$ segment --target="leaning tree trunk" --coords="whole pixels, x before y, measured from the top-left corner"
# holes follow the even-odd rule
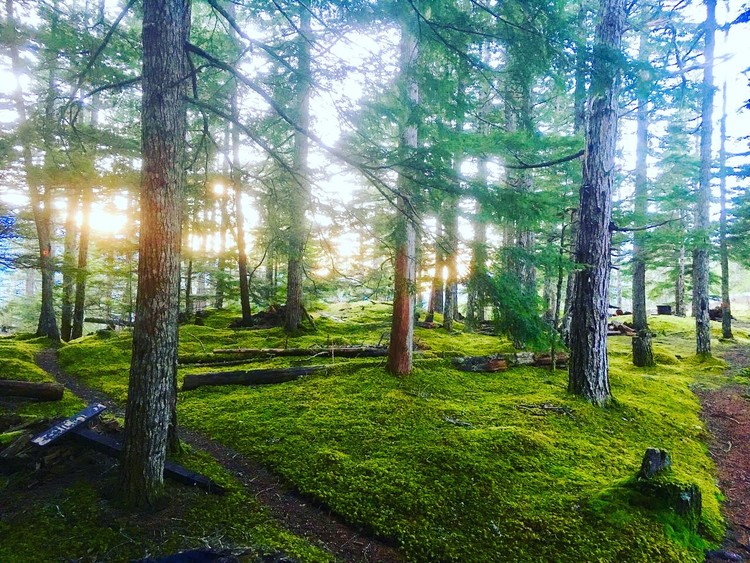
[[[188,40],[190,25],[190,0],[144,0],[143,7],[142,136],[143,166],[141,185],[141,211],[137,302],[126,416],[122,487],[126,503],[137,506],[152,505],[163,491],[163,475],[170,425],[174,425],[177,360],[182,196],[185,176],[184,161],[186,123],[185,82],[189,75],[185,46]]]
[[[700,162],[700,183],[697,196],[695,216],[697,234],[696,245],[693,251],[693,274],[694,300],[693,309],[696,321],[696,354],[703,356],[711,356],[709,305],[709,275],[710,223],[709,210],[710,206],[712,167],[712,155],[711,146],[713,127],[712,121],[714,94],[713,68],[716,22],[715,16],[716,0],[706,0],[707,14],[705,25],[704,78],[701,107]]]
[[[637,334],[632,340],[633,362],[635,366],[643,367],[655,365],[652,348],[651,335],[647,322],[646,299],[646,255],[644,246],[645,238],[643,231],[636,231],[634,235],[632,293],[633,327]],[[637,114],[635,182],[634,207],[636,220],[641,221],[645,224],[648,211],[648,186],[647,165],[648,143],[648,100],[651,83],[642,79],[638,84],[637,97],[638,101]],[[648,35],[645,30],[640,36],[639,61],[642,65],[647,65],[649,56]]]
[[[388,353],[387,370],[394,375],[409,375],[412,370],[414,314],[414,296],[416,288],[416,226],[417,219],[411,198],[413,186],[408,173],[400,171],[398,179],[397,218],[397,227],[395,232],[396,244],[393,314]],[[419,87],[416,77],[416,67],[419,53],[417,38],[412,22],[405,20],[401,22],[400,61],[400,73],[404,90],[402,94],[408,111],[407,121],[403,130],[400,150],[403,161],[408,161],[414,157],[418,144],[418,125]]]
[[[310,184],[308,165],[309,141],[306,132],[310,124],[311,57],[310,46],[312,39],[311,17],[309,9],[303,6],[300,10],[300,35],[297,46],[298,57],[296,99],[297,103],[297,123],[304,132],[296,130],[294,134],[294,144],[293,167],[294,175],[290,201],[291,221],[288,231],[288,270],[285,315],[285,331],[294,333],[301,327],[303,304],[303,287],[304,275],[303,262],[305,245],[306,225],[305,213],[309,204]]]
[[[720,149],[719,160],[720,182],[720,218],[719,233],[721,268],[722,316],[722,336],[726,339],[733,339],[729,285],[729,254],[727,240],[727,211],[726,207],[727,199],[726,170],[726,114],[727,86],[725,81],[723,88],[722,117],[720,125]]]
[[[577,277],[571,318],[570,359],[568,390],[599,405],[607,403],[611,396],[608,374],[607,344],[608,303],[610,268],[612,195],[614,176],[614,162],[617,134],[619,76],[620,72],[619,59],[612,54],[620,52],[625,20],[625,0],[601,0],[600,21],[597,26],[592,71],[593,76],[591,110],[587,132],[580,201],[580,220],[576,245],[576,262],[583,266]]]

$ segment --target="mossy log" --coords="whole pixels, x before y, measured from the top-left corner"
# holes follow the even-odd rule
[[[0,395],[33,398],[42,401],[58,401],[63,398],[64,386],[56,383],[18,381],[10,380],[0,380]]]
[[[275,369],[217,372],[204,374],[186,375],[182,387],[183,391],[192,390],[202,386],[231,385],[249,385],[272,384],[291,381],[325,370],[326,366],[310,366],[306,367],[298,367]]]
[[[86,317],[83,322],[94,324],[103,324],[112,327],[118,326],[125,327],[134,327],[134,322],[132,321],[121,319],[95,318],[97,317]]]
[[[213,354],[230,354],[236,356],[241,356],[246,358],[261,357],[302,356],[335,356],[351,358],[364,357],[380,357],[387,356],[388,351],[387,347],[375,346],[351,346],[347,347],[307,348],[270,348],[266,349],[262,348],[257,349],[249,348],[221,348],[213,350]]]
[[[454,367],[462,371],[481,372],[487,372],[504,371],[510,367],[520,366],[547,367],[552,365],[552,357],[548,354],[536,354],[529,352],[519,352],[508,354],[497,354],[489,356],[474,356],[453,358],[452,363]],[[561,367],[565,365],[568,359],[567,354],[556,354],[556,362],[557,366]]]

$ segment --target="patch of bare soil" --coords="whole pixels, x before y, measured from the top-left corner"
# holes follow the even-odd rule
[[[183,428],[179,431],[181,439],[192,446],[205,451],[211,455],[263,503],[274,517],[287,529],[305,538],[312,543],[326,549],[344,561],[374,561],[386,563],[403,561],[403,557],[395,547],[371,535],[367,531],[352,528],[325,507],[301,495],[268,469],[225,446],[198,433]],[[107,405],[111,413],[123,416],[124,410],[101,392],[91,389],[59,368],[55,350],[49,349],[37,355],[37,364],[44,369],[78,396],[89,402],[96,401]]]
[[[720,487],[726,498],[723,508],[728,525],[727,537],[721,551],[708,553],[706,562],[735,561],[750,561],[750,450],[747,446],[750,441],[750,402],[747,396],[748,388],[738,385],[732,385],[715,390],[702,390],[697,392],[702,404],[702,415],[711,433],[710,453],[716,465]],[[730,363],[730,373],[750,366],[750,347],[738,346],[724,354],[724,359]]]

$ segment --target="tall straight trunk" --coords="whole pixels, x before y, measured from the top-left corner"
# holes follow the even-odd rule
[[[249,282],[247,261],[248,262],[245,233],[244,210],[242,204],[242,182],[239,151],[240,147],[240,139],[238,126],[232,125],[232,154],[231,177],[234,199],[236,230],[236,237],[238,264],[240,300],[243,324],[247,326],[252,325],[252,312],[250,302]],[[239,120],[239,114],[236,84],[232,96],[232,115],[234,120]]]
[[[445,284],[443,275],[445,264],[444,237],[443,228],[440,215],[438,216],[435,242],[434,246],[435,264],[431,287],[430,299],[428,307],[427,322],[432,322],[434,319],[434,313],[444,313]]]
[[[574,104],[574,133],[576,134],[584,132],[586,116],[586,105],[587,53],[586,47],[587,41],[585,24],[587,11],[584,1],[580,1],[579,10],[577,15],[578,33],[575,43],[576,66],[575,73]]]
[[[622,35],[625,25],[625,0],[601,0],[600,20],[597,26],[592,69],[593,82],[592,87],[591,113],[587,130],[580,201],[580,221],[576,245],[576,262],[584,266],[577,277],[575,296],[572,309],[568,390],[599,405],[607,403],[611,396],[608,374],[607,339],[611,238],[610,231],[614,174],[614,163],[617,135],[619,76],[620,72],[618,59],[612,54],[621,52]]]
[[[73,323],[71,335],[72,339],[80,338],[83,334],[83,327],[85,315],[85,304],[86,286],[88,275],[88,253],[90,237],[90,221],[91,207],[93,196],[93,190],[89,187],[85,187],[82,192],[82,217],[79,234],[78,257],[76,272],[75,300],[73,316]]]
[[[63,279],[61,306],[61,339],[67,343],[71,338],[73,314],[73,302],[75,286],[76,240],[77,236],[76,219],[76,213],[78,205],[78,192],[71,189],[68,195],[67,204],[62,271]]]
[[[675,286],[675,315],[679,317],[686,317],[685,300],[685,286],[686,264],[686,252],[684,240],[680,245],[677,260],[678,258],[677,274]]]
[[[713,128],[712,118],[713,114],[714,88],[713,70],[716,22],[715,14],[716,0],[706,0],[707,16],[704,29],[705,44],[704,53],[704,77],[701,106],[700,153],[700,181],[696,204],[695,223],[698,236],[693,251],[693,264],[694,310],[696,322],[696,354],[703,356],[711,356],[709,305],[709,277],[710,221],[709,215],[712,171],[712,149],[711,145]]]
[[[219,197],[220,228],[219,237],[219,248],[217,264],[217,271],[215,279],[215,296],[214,305],[216,309],[222,309],[224,304],[224,299],[226,291],[226,276],[227,258],[226,254],[227,242],[227,232],[230,228],[229,221],[229,214],[227,208],[228,202],[227,191],[225,187]]]
[[[635,366],[643,367],[655,365],[650,334],[647,321],[646,298],[646,266],[645,237],[643,231],[635,231],[633,246],[632,308],[633,316],[633,325],[636,335],[632,340],[633,362]],[[637,112],[636,155],[634,209],[637,220],[647,224],[648,204],[648,178],[647,171],[649,103],[650,82],[642,81],[638,83],[637,98],[638,103]],[[639,62],[644,65],[648,64],[649,57],[648,32],[642,31],[640,37]]]
[[[185,316],[189,318],[193,315],[194,309],[192,292],[193,294],[193,261],[190,255],[187,260],[187,264],[185,276]]]
[[[174,435],[176,391],[182,196],[185,178],[184,163],[186,124],[185,89],[189,68],[185,48],[190,30],[190,0],[143,0],[142,142],[143,164],[141,183],[141,210],[137,301],[126,417],[122,488],[126,503],[135,506],[153,505],[163,491],[163,472],[170,430]]]
[[[42,282],[42,300],[36,335],[46,336],[55,341],[60,341],[60,334],[56,321],[53,298],[54,275],[55,265],[52,242],[52,202],[51,189],[40,182],[34,168],[31,143],[27,135],[22,135],[21,145],[24,173],[29,192],[29,197],[36,231],[39,250],[39,266]],[[25,128],[28,121],[23,91],[18,81],[13,97],[20,128]],[[50,75],[45,103],[46,125],[50,126],[54,118],[53,68],[50,68]],[[16,41],[11,39],[9,46],[12,70],[17,77],[22,76],[25,72]],[[6,0],[7,25],[11,30],[9,37],[19,37],[15,30],[14,0]],[[45,146],[49,147],[51,143],[50,134],[45,130],[43,133]]]
[[[722,336],[726,339],[733,339],[732,322],[729,286],[730,282],[729,275],[729,254],[727,240],[727,215],[726,150],[726,119],[727,85],[724,81],[722,104],[722,116],[720,124],[720,149],[719,156],[720,190],[720,217],[719,234],[721,267],[722,327]]]
[[[305,214],[309,205],[310,191],[310,182],[308,164],[309,140],[306,134],[296,129],[294,136],[294,150],[292,167],[295,175],[291,188],[290,208],[291,212],[291,223],[288,230],[288,261],[285,318],[285,331],[294,332],[301,327],[303,304],[303,284],[304,276],[303,261],[305,245],[306,227]],[[297,45],[298,58],[296,95],[297,109],[296,117],[298,125],[304,130],[308,130],[310,123],[311,59],[310,44],[312,37],[311,15],[308,6],[300,5],[300,34]]]
[[[396,375],[407,375],[411,373],[413,365],[414,298],[416,287],[416,226],[417,218],[411,199],[413,186],[408,174],[400,170],[398,178],[397,217],[393,312],[387,362],[387,368],[390,373]],[[418,64],[419,48],[413,22],[408,19],[413,15],[408,11],[401,22],[400,59],[400,76],[403,86],[402,96],[409,113],[402,134],[400,150],[403,161],[408,161],[415,153],[418,146],[418,133],[419,85],[416,78],[416,65]]]
[[[445,209],[445,224],[446,264],[447,276],[443,315],[443,327],[450,333],[453,329],[453,322],[456,318],[457,312],[457,266],[458,240],[458,199],[450,195],[444,203]]]
[[[560,328],[561,336],[566,345],[570,345],[570,338],[573,302],[575,295],[576,280],[578,275],[578,270],[576,269],[569,272],[566,281],[565,299],[563,311],[563,318]],[[575,247],[578,235],[579,217],[578,209],[572,209],[570,217],[569,238],[571,242],[571,250],[569,254],[570,259],[575,265],[576,259],[576,251]]]

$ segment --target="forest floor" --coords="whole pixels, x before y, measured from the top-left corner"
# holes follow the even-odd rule
[[[375,561],[386,563],[402,561],[402,557],[396,549],[380,540],[349,526],[312,499],[302,497],[279,477],[257,462],[248,459],[237,452],[197,432],[180,427],[179,432],[182,441],[209,454],[237,479],[249,492],[256,497],[285,528],[330,552],[342,561]],[[46,349],[36,356],[37,364],[55,379],[87,402],[97,402],[107,405],[109,413],[124,418],[124,408],[114,401],[107,395],[86,385],[60,368],[55,349]]]
[[[737,560],[750,561],[750,449],[746,446],[750,441],[750,402],[748,398],[748,384],[733,383],[716,388],[700,389],[696,390],[703,408],[703,417],[707,424],[711,434],[710,453],[715,462],[721,490],[725,496],[723,511],[727,521],[727,538],[723,547],[723,552],[707,558],[707,562],[716,563],[727,560],[728,554],[735,554],[742,558]],[[741,345],[731,348],[722,354],[728,365],[727,374],[729,378],[742,373],[750,367],[750,347]]]
[[[419,349],[411,378],[395,378],[385,375],[382,358],[335,358],[321,351],[331,346],[374,346],[388,330],[390,307],[379,303],[332,304],[315,320],[319,330],[289,337],[280,329],[231,330],[232,311],[211,312],[204,326],[181,325],[178,382],[218,370],[322,366],[317,374],[278,385],[221,385],[179,391],[178,413],[185,450],[176,461],[226,487],[224,497],[168,482],[169,506],[142,516],[117,507],[117,463],[75,444],[61,444],[53,463],[18,473],[0,472],[0,561],[38,560],[129,561],[198,548],[229,549],[244,562],[385,561],[556,561],[658,561],[703,563],[707,552],[718,557],[746,557],[747,476],[741,472],[746,434],[739,433],[750,421],[742,393],[750,372],[750,324],[737,329],[738,342],[716,341],[715,354],[729,361],[694,357],[694,331],[691,319],[653,317],[655,368],[634,368],[629,337],[614,337],[608,342],[613,403],[603,410],[566,392],[567,371],[522,366],[495,373],[463,372],[454,367],[452,357],[513,352],[513,344],[504,338],[421,327],[414,330]],[[0,454],[19,420],[35,420],[34,432],[94,401],[105,403],[121,425],[125,405],[132,339],[129,331],[100,331],[52,350],[48,341],[32,338],[0,339],[1,377],[65,383],[64,401],[47,403],[0,398]],[[635,477],[646,447],[664,448],[672,454],[673,468],[650,486]],[[309,349],[305,357],[226,358],[225,348]],[[702,515],[680,513],[668,495],[696,486],[702,493]],[[720,501],[730,529],[727,543],[718,547],[725,538]]]

